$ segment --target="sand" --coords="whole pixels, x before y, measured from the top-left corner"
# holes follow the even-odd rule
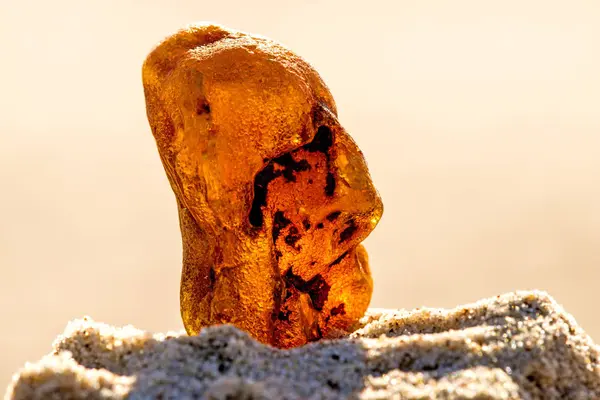
[[[329,399],[350,398],[373,399],[389,398],[408,399],[589,399],[600,398],[600,350],[569,314],[545,292],[529,291],[506,294],[449,310],[433,309],[417,309],[412,311],[371,309],[362,321],[362,327],[347,337],[335,340],[312,343],[300,348],[285,351],[264,346],[232,326],[217,326],[204,329],[198,336],[190,337],[183,332],[152,334],[128,326],[119,328],[94,321],[88,317],[70,322],[63,334],[56,338],[53,352],[37,362],[28,364],[16,373],[6,393],[6,399],[140,399],[144,398],[261,399]]]

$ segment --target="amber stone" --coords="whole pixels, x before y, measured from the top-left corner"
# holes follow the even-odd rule
[[[143,65],[143,82],[148,118],[163,165],[177,201],[183,245],[183,262],[180,297],[182,319],[187,332],[194,335],[207,325],[230,323],[244,330],[261,342],[283,348],[293,347],[350,330],[367,309],[372,293],[372,283],[366,251],[361,243],[375,227],[383,212],[382,202],[372,182],[363,154],[339,122],[333,97],[316,71],[304,60],[274,41],[211,24],[195,24],[165,39],[150,53]]]

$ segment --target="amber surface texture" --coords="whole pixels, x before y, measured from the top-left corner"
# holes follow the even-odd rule
[[[361,243],[376,226],[383,212],[382,202],[371,180],[363,154],[339,122],[333,97],[316,71],[305,61],[281,45],[266,38],[236,31],[212,24],[194,24],[165,39],[150,53],[143,65],[143,82],[148,118],[161,159],[177,201],[183,244],[183,261],[180,297],[182,318],[188,334],[197,334],[204,326],[230,323],[248,332],[259,341],[281,348],[295,347],[318,339],[335,337],[350,331],[369,306],[373,286],[366,252]]]

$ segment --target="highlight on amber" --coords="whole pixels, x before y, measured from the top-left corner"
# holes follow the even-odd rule
[[[143,64],[143,81],[148,120],[177,203],[183,244],[183,262],[180,295],[181,314],[187,334],[197,334],[204,326],[230,323],[246,331],[261,342],[284,348],[294,347],[323,338],[335,337],[351,330],[368,308],[373,287],[366,251],[361,243],[376,226],[383,213],[382,202],[371,180],[363,154],[339,122],[334,98],[316,71],[304,60],[275,41],[211,24],[195,24],[165,39],[149,55]]]

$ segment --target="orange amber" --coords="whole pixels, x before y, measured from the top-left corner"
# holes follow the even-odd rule
[[[143,66],[143,81],[148,118],[160,156],[178,204],[183,245],[183,263],[180,298],[183,321],[188,334],[196,334],[205,326],[230,322],[262,342],[284,348],[293,347],[348,331],[366,311],[372,294],[372,284],[366,251],[361,243],[378,223],[383,211],[381,199],[373,185],[361,151],[339,122],[333,97],[315,70],[297,55],[271,40],[208,24],[190,26],[167,38],[150,53]]]

